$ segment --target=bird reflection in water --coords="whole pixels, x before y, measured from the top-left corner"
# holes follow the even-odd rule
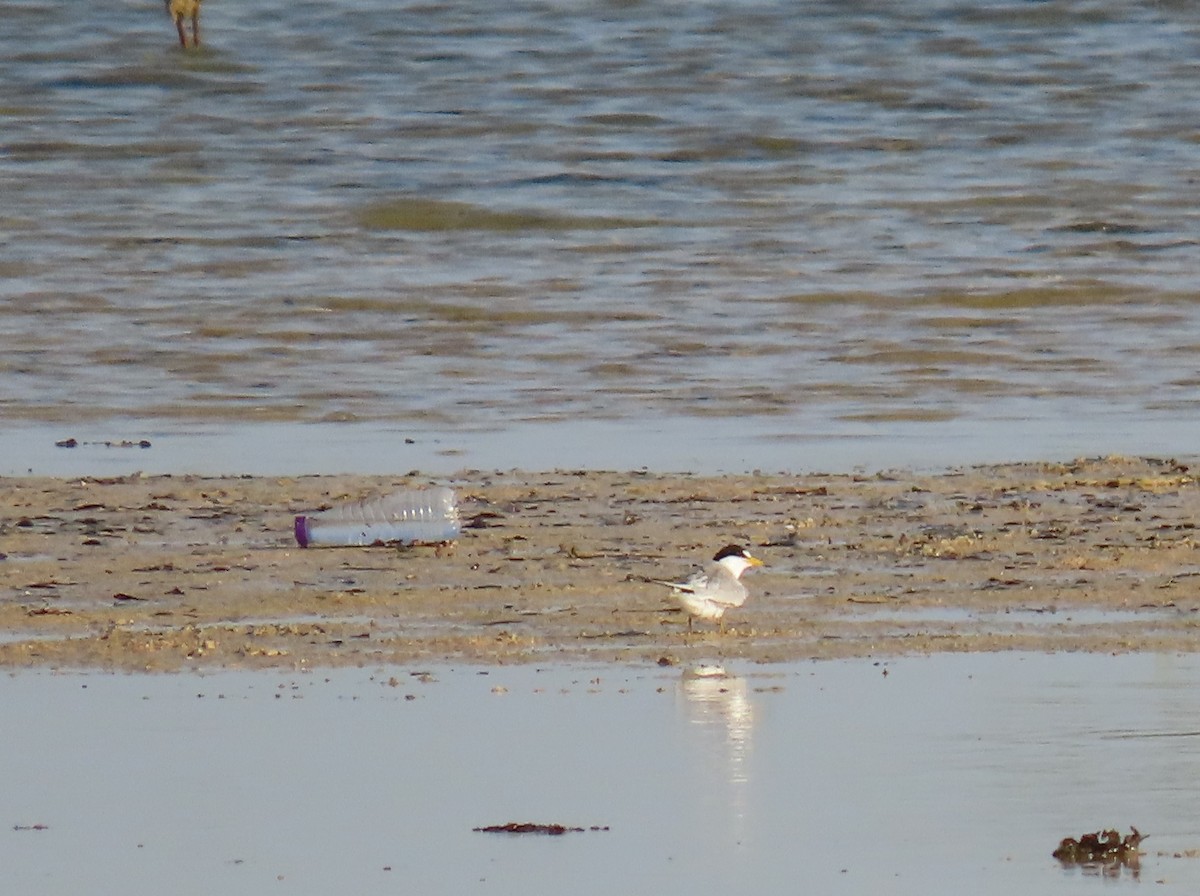
[[[683,672],[678,685],[679,704],[701,750],[703,767],[700,771],[704,779],[715,782],[724,781],[728,787],[730,812],[735,825],[734,836],[739,839],[746,812],[747,797],[746,790],[749,780],[748,763],[754,719],[754,708],[749,696],[747,681],[728,673],[719,665],[687,667]]]

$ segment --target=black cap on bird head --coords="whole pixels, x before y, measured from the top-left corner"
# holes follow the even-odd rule
[[[721,549],[713,558],[714,562],[718,562],[726,557],[735,556],[746,558],[751,558],[747,549],[741,546],[731,544]]]

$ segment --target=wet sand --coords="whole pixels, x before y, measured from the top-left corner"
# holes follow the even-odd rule
[[[205,477],[137,475],[110,479],[7,478],[1,481],[0,666],[156,670],[404,664],[443,661],[501,664],[570,660],[679,663],[892,656],[950,651],[1193,651],[1200,622],[1195,531],[1200,492],[1186,462],[1115,457],[1068,462],[975,467],[941,472],[696,477],[638,472],[463,472],[439,481],[457,489],[466,529],[449,547],[299,548],[292,537],[292,517],[342,501],[428,483],[422,476]],[[752,599],[727,615],[728,632],[700,622],[692,634],[664,590],[644,577],[677,577],[729,542],[749,543],[768,565],[747,575]]]

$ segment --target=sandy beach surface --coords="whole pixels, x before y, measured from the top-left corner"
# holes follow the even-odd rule
[[[108,479],[9,478],[1,480],[0,665],[9,668],[160,670],[361,665],[446,661],[495,664],[570,661],[683,663],[889,656],[946,651],[1193,651],[1200,638],[1196,521],[1200,491],[1186,461],[1111,457],[1070,462],[1000,465],[924,473],[687,476],[637,472],[463,472],[439,481],[456,489],[464,523],[462,538],[444,547],[299,548],[292,535],[292,517],[341,502],[432,483],[420,476],[203,477],[134,475]],[[747,543],[767,565],[748,574],[751,600],[727,615],[727,632],[702,622],[689,634],[685,617],[650,577],[678,578],[729,542]]]

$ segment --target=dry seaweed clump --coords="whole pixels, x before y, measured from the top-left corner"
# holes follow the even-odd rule
[[[1105,871],[1118,872],[1122,866],[1136,870],[1139,866],[1141,853],[1138,847],[1146,835],[1142,835],[1136,827],[1131,826],[1131,833],[1123,838],[1117,830],[1112,829],[1084,834],[1077,839],[1072,837],[1064,838],[1052,855],[1064,865],[1102,866]]]

